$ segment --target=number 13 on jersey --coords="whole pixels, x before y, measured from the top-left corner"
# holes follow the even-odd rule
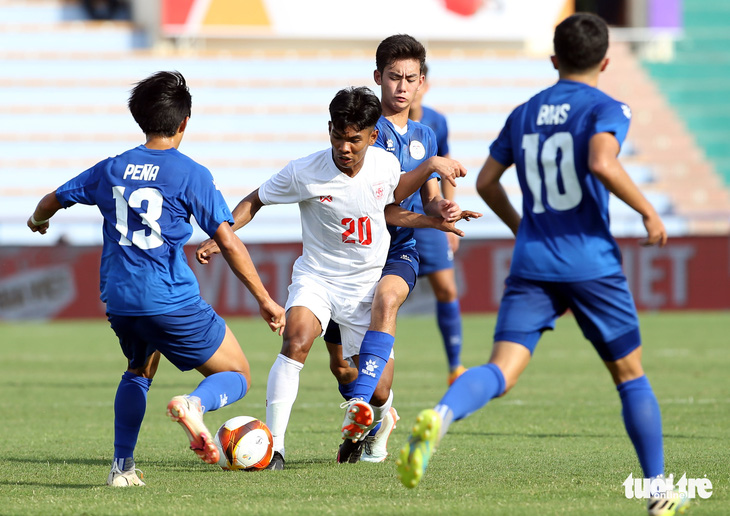
[[[162,214],[163,197],[158,189],[146,187],[137,189],[131,192],[128,202],[124,196],[126,187],[120,186],[114,186],[111,191],[115,201],[116,217],[116,223],[115,227],[121,236],[119,244],[123,246],[129,246],[133,245],[141,249],[153,249],[161,246],[164,242],[161,235],[161,228],[158,221]],[[142,229],[132,232],[130,241],[129,237],[128,216],[129,208],[141,208],[144,201],[147,201],[147,211],[140,213],[142,223],[150,228],[150,235],[146,234],[148,230]]]

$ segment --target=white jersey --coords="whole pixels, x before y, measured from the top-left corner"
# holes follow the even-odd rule
[[[367,150],[361,170],[352,178],[340,171],[333,161],[331,148],[291,162],[259,188],[259,197],[264,205],[299,203],[301,215],[303,253],[294,264],[293,274],[311,275],[327,283],[334,293],[345,296],[371,296],[374,286],[379,279],[388,253],[390,236],[386,228],[384,207],[394,201],[394,192],[400,178],[401,168],[397,158],[380,148],[371,147]]]

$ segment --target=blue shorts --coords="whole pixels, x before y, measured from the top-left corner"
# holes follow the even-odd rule
[[[530,280],[510,275],[506,281],[506,286],[500,305],[494,336],[494,340],[515,342],[524,345],[533,353],[543,330],[554,329],[556,319],[570,308],[585,337],[590,341],[604,361],[615,361],[625,356],[641,345],[638,319],[634,302],[624,274],[617,274],[592,280],[579,282],[554,282]]]
[[[384,266],[382,271],[381,278],[387,275],[392,275],[400,277],[405,281],[409,288],[409,294],[414,289],[419,272],[420,260],[419,254],[415,247],[410,247],[398,246],[400,247],[390,249]]]
[[[420,260],[419,271],[418,277],[426,276],[438,271],[446,269],[454,268],[453,253],[450,247],[446,233],[437,229],[429,228],[420,228],[414,230],[414,235],[416,242],[416,248],[418,252]]]
[[[166,314],[147,316],[127,316],[107,314],[111,326],[118,337],[122,349],[132,369],[142,367],[153,352],[158,350],[173,364],[183,372],[200,366],[212,357],[223,341],[226,330],[226,325],[223,319],[217,315],[209,304],[200,299],[185,307]]]

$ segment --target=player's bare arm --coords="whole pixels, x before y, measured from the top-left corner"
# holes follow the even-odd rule
[[[258,188],[241,200],[232,212],[234,219],[234,223],[231,227],[232,231],[236,231],[250,222],[258,211],[263,205],[258,194]],[[212,255],[220,253],[220,249],[214,239],[207,239],[200,244],[196,251],[196,258],[200,264],[207,264]]]
[[[652,205],[644,196],[626,172],[617,157],[620,149],[619,143],[613,134],[604,132],[594,135],[591,139],[589,145],[589,167],[591,171],[604,185],[612,193],[641,215],[647,232],[647,238],[640,243],[647,246],[655,245],[664,246],[667,241],[667,234],[662,220]]]
[[[261,315],[268,324],[272,331],[278,331],[281,336],[286,323],[284,309],[273,300],[264,286],[258,274],[246,248],[239,238],[235,235],[231,227],[227,222],[223,222],[218,228],[213,236],[215,243],[235,274],[251,293],[259,304]]]
[[[396,204],[391,204],[385,207],[385,214],[386,222],[390,225],[402,227],[419,228],[431,228],[440,230],[450,234],[454,234],[459,237],[464,237],[464,232],[455,226],[455,222],[446,221],[443,217],[435,217],[409,211]],[[465,210],[463,210],[459,219],[468,221],[472,219],[482,217],[481,213]]]
[[[476,182],[476,187],[479,194],[490,208],[509,228],[516,236],[520,224],[521,218],[519,214],[512,205],[505,191],[500,182],[501,176],[508,168],[489,156],[481,170]]]
[[[450,222],[455,222],[461,218],[461,210],[456,202],[442,198],[437,178],[430,179],[421,187],[420,192],[424,213],[431,216],[439,216]]]
[[[441,177],[443,181],[447,181],[454,186],[456,185],[456,178],[465,176],[467,172],[465,168],[457,161],[442,157],[434,156],[423,162],[413,170],[401,175],[398,186],[394,193],[396,202],[400,202],[408,197],[420,188],[428,179],[431,174],[438,173]]]
[[[34,232],[38,232],[42,234],[46,233],[49,227],[49,220],[62,206],[58,200],[55,191],[43,197],[37,206],[34,212],[29,218],[27,222],[28,227]]]

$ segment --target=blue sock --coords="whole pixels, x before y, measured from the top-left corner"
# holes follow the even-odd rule
[[[243,374],[237,372],[229,371],[212,374],[205,378],[190,395],[199,397],[204,411],[214,411],[228,404],[234,403],[245,396],[248,386],[246,379]]]
[[[649,478],[664,474],[664,459],[661,415],[657,400],[646,375],[638,378],[625,382],[617,386],[622,404],[622,414],[627,432],[634,446],[645,477]]]
[[[464,418],[486,405],[490,400],[502,394],[505,389],[505,379],[500,369],[495,364],[490,363],[467,370],[451,386],[438,404],[447,408],[453,413],[453,420],[459,420]]]
[[[338,389],[341,394],[346,401],[352,399],[355,386],[356,380],[349,383],[345,384],[338,383]]]
[[[372,396],[384,368],[390,356],[394,343],[394,337],[387,333],[374,331],[367,331],[361,345],[359,357],[359,369],[352,395],[353,398],[360,398],[369,402]]]
[[[454,369],[461,364],[460,356],[462,344],[462,327],[459,301],[455,300],[448,303],[437,302],[437,322],[442,336],[450,370]]]
[[[134,452],[140,429],[146,410],[147,396],[152,380],[134,374],[126,370],[117,388],[114,405],[114,460],[122,470],[131,468],[134,463]]]

